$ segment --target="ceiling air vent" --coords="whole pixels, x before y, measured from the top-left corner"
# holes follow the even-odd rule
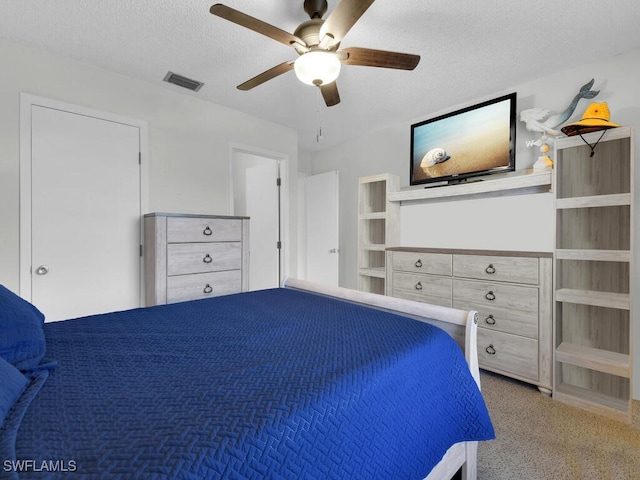
[[[167,82],[172,83],[181,87],[194,91],[198,91],[204,84],[204,83],[182,76],[169,71],[165,76],[163,80]]]

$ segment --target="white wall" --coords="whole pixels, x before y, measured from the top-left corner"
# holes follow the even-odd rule
[[[297,260],[296,245],[297,191],[297,134],[294,130],[201,100],[190,94],[183,94],[176,85],[156,86],[23,46],[0,40],[0,62],[2,69],[0,82],[0,282],[15,291],[19,289],[19,93],[25,92],[143,120],[148,123],[149,135],[149,162],[149,211],[218,214],[230,214],[229,154],[231,144],[241,144],[258,149],[281,153],[288,158],[288,178],[293,179],[290,186],[290,217],[287,235],[289,242],[289,268],[295,275]]]
[[[640,90],[637,86],[640,79],[640,49],[624,54],[541,78],[500,91],[490,93],[467,104],[453,105],[445,111],[425,112],[424,116],[406,121],[352,140],[312,155],[312,174],[336,169],[340,171],[341,181],[340,199],[341,263],[340,285],[352,288],[356,286],[357,210],[357,180],[362,176],[388,172],[400,175],[403,188],[409,185],[410,124],[514,91],[518,93],[518,111],[534,107],[547,108],[555,112],[564,110],[580,87],[592,78],[596,78],[594,88],[601,92],[594,100],[581,100],[571,121],[579,119],[590,101],[607,101],[612,113],[612,120],[621,124],[635,124],[640,117]],[[525,249],[525,245],[538,245],[534,250],[550,251],[554,248],[549,217],[552,213],[551,193],[524,196],[466,200],[405,206],[401,210],[401,240],[402,245],[457,245],[472,248],[490,248]],[[491,227],[500,235],[464,240],[458,235],[459,229],[430,231],[423,217],[438,222],[461,224],[475,224],[481,219],[491,217]],[[524,141],[538,138],[535,134],[526,130],[522,122],[518,122],[516,162],[518,170],[530,168],[540,153],[534,148],[527,148]],[[521,217],[520,224],[526,227],[517,232],[512,232],[510,227],[515,209]],[[636,138],[636,152],[640,151],[638,134]],[[636,168],[636,185],[640,177]]]
[[[473,202],[473,213],[469,212],[469,201],[453,201],[417,204],[401,206],[400,225],[401,244],[405,246],[427,246],[437,248],[459,248],[534,251],[543,251],[548,252],[553,250],[553,224],[547,220],[553,215],[553,195],[549,193],[541,194],[502,197],[476,198]]]
[[[514,91],[518,92],[517,112],[534,107],[547,108],[556,113],[564,110],[582,85],[595,78],[594,89],[601,91],[594,100],[581,100],[571,120],[577,121],[591,101],[607,102],[614,122],[624,125],[637,125],[640,119],[640,50],[634,50],[598,62],[569,69],[560,73],[545,76],[541,65],[540,77],[502,91],[492,92],[465,105],[453,105],[445,111],[424,112],[424,116],[351,140],[340,145],[312,155],[313,174],[335,169],[340,170],[340,246],[341,252],[340,285],[355,288],[357,284],[357,193],[358,177],[386,172],[400,175],[402,186],[408,186],[409,162],[410,124]],[[553,214],[552,193],[516,197],[512,196],[409,205],[401,207],[401,244],[406,246],[449,247],[553,251]],[[518,170],[530,168],[540,152],[525,147],[525,141],[537,138],[533,133],[526,131],[522,123],[518,121],[516,163]],[[640,398],[640,308],[636,308],[634,318],[634,398]],[[636,234],[634,247],[635,259],[633,298],[640,298],[640,235]],[[640,228],[640,194],[635,196],[635,229]],[[635,132],[635,157],[640,157],[640,131]],[[635,185],[640,185],[640,168],[635,168]]]

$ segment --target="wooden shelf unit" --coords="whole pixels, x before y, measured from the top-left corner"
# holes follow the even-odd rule
[[[629,355],[609,351],[585,346],[566,343],[561,343],[556,349],[556,360],[573,365],[586,368],[591,368],[598,371],[624,377],[629,377]]]
[[[556,214],[556,245],[554,259],[554,379],[553,398],[630,424],[632,415],[632,303],[631,289],[633,269],[633,131],[630,126],[607,130],[593,151],[585,142],[593,146],[602,135],[601,131],[585,135],[558,139],[555,149],[554,185]]]
[[[381,294],[385,294],[385,248],[389,245],[396,245],[399,241],[399,203],[391,203],[388,199],[390,193],[398,191],[400,183],[399,176],[390,174],[381,174],[359,178],[358,191],[359,198],[358,211],[358,289],[363,291]]]

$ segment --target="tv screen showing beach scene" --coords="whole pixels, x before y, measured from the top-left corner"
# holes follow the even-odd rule
[[[412,125],[411,130],[411,168],[410,181],[411,185],[433,182],[457,181],[480,175],[515,170],[516,97],[516,93],[508,95]]]

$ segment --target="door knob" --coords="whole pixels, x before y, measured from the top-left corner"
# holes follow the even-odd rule
[[[38,275],[46,275],[49,271],[49,267],[46,265],[42,265],[38,267],[35,272]]]

